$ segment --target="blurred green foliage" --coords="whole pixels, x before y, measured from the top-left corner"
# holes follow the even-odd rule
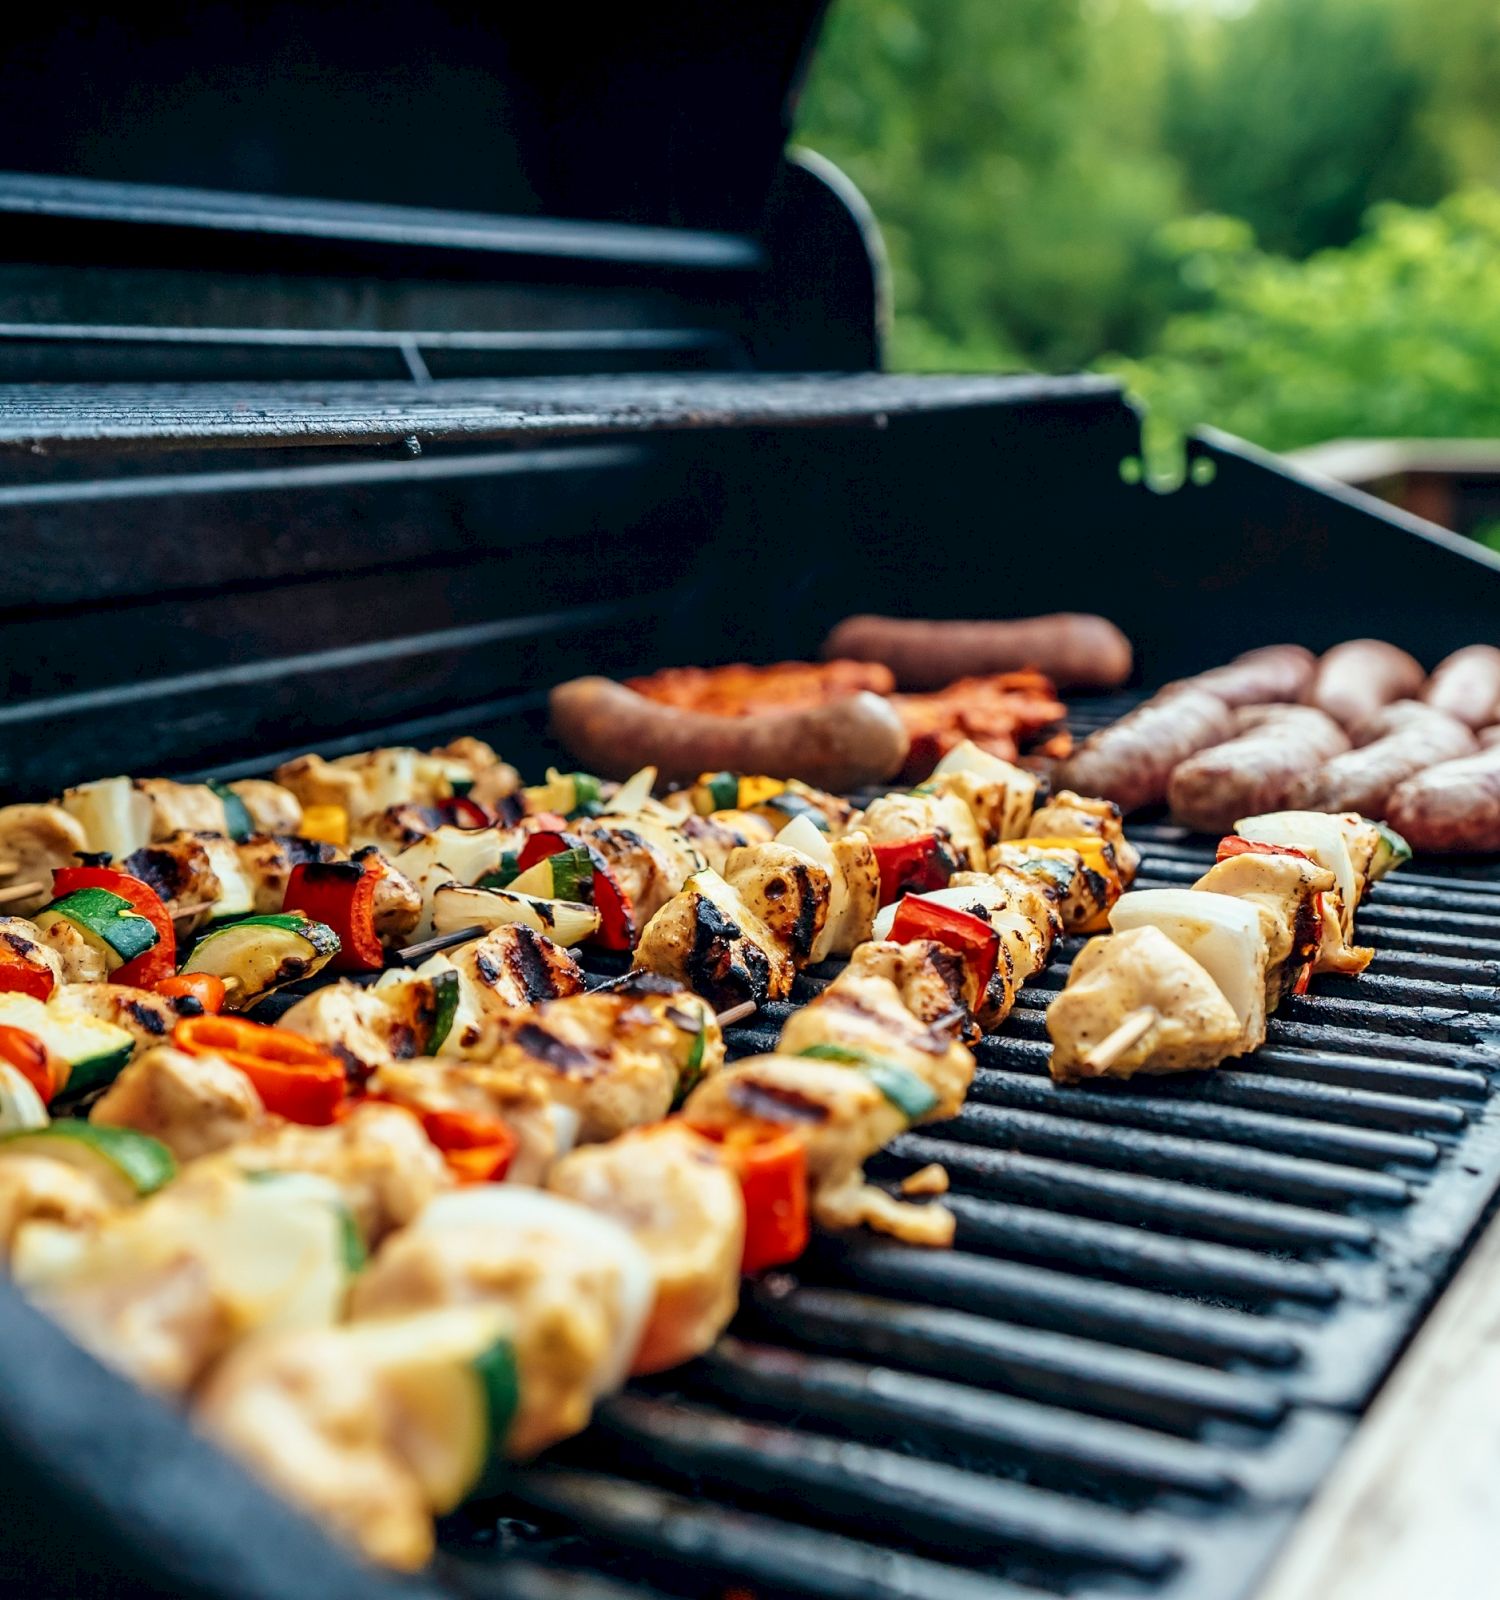
[[[870,199],[887,237],[897,294],[891,364],[926,370],[1106,367],[1125,372],[1165,426],[1209,420],[1279,449],[1340,434],[1500,433],[1496,356],[1500,351],[1500,202],[1480,186],[1500,183],[1500,0],[835,0],[798,122],[798,137],[845,168]]]

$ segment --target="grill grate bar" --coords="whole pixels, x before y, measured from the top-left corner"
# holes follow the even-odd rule
[[[1272,1385],[1261,1380],[1061,1334],[1043,1333],[954,1311],[917,1306],[837,1289],[772,1284],[759,1287],[751,1304],[762,1329],[809,1344],[946,1376],[961,1371],[968,1383],[1157,1426],[1174,1420],[1180,1431],[1196,1430],[1212,1417],[1259,1428],[1272,1428],[1286,1413],[1287,1403]]]
[[[896,1518],[911,1541],[945,1555],[992,1560],[1002,1552],[1013,1560],[1016,1547],[1065,1564],[1106,1568],[1157,1582],[1178,1563],[1173,1547],[1140,1527],[1139,1520],[1099,1505],[1084,1520],[1076,1516],[1076,1503],[1060,1494],[865,1445],[839,1441],[798,1428],[749,1424],[703,1407],[637,1397],[621,1397],[601,1409],[600,1422],[635,1468],[644,1463],[696,1488],[701,1481],[783,1503],[787,1496],[805,1495],[821,1514],[861,1531],[882,1520]]]

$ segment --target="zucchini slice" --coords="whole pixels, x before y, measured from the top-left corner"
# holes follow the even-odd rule
[[[233,1009],[244,1010],[274,990],[307,978],[325,966],[340,949],[340,940],[330,928],[297,911],[245,917],[210,927],[194,944],[180,971],[208,973],[225,980],[234,979],[226,1004]]]
[[[257,831],[254,821],[243,799],[229,785],[211,780],[207,785],[222,802],[225,814],[225,830],[231,840],[237,843],[245,842]]]
[[[170,1150],[160,1141],[130,1129],[90,1123],[82,1120],[62,1119],[42,1127],[0,1136],[0,1159],[9,1154],[40,1156],[79,1168],[97,1178],[118,1205],[127,1205],[160,1189],[176,1176],[177,1164]]]
[[[47,1005],[33,997],[12,993],[0,994],[0,1024],[19,1028],[39,1039],[54,1058],[64,1064],[65,1078],[58,1091],[76,1095],[111,1083],[131,1058],[136,1044],[128,1030],[106,1020],[75,1011]]]
[[[521,924],[530,927],[562,946],[576,945],[594,933],[600,925],[600,914],[594,907],[578,903],[540,898],[508,890],[448,884],[434,892],[432,922],[435,933],[446,933],[477,925],[488,931],[507,924]]]
[[[502,886],[513,892],[550,900],[588,903],[592,900],[594,867],[589,851],[583,848],[574,848],[557,852],[541,859]]]
[[[37,912],[33,921],[44,935],[61,919],[66,921],[104,955],[108,971],[112,972],[156,945],[159,938],[156,928],[123,897],[103,888],[84,888],[71,892]]]

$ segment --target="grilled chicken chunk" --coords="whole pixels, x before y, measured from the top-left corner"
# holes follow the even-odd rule
[[[69,1010],[112,1023],[130,1033],[135,1043],[136,1055],[165,1043],[183,1014],[174,1002],[151,991],[111,982],[68,983],[54,995],[51,1004],[59,1010]],[[190,1008],[186,1014],[197,1014]]]
[[[0,1243],[8,1251],[22,1225],[35,1220],[73,1228],[89,1228],[103,1221],[114,1209],[113,1201],[98,1178],[79,1167],[39,1155],[9,1153],[0,1158]]]
[[[831,905],[832,879],[829,871],[799,850],[776,842],[745,847],[730,853],[723,876],[753,914],[790,953],[795,964],[805,964],[827,922]]]
[[[48,943],[44,942],[36,925],[18,916],[0,916],[0,950],[4,955],[7,963],[18,962],[35,971],[39,978],[45,981],[45,974],[51,974],[54,984],[65,983],[62,956]]]
[[[210,831],[225,835],[227,828],[224,800],[205,784],[186,784],[164,779],[135,779],[134,788],[146,797],[152,807],[151,840],[164,840],[180,832]]]
[[[708,865],[708,860],[695,841],[671,828],[646,817],[606,817],[578,820],[571,829],[600,853],[632,905],[637,925],[641,927],[680,890],[688,878]]]
[[[486,742],[470,736],[464,736],[431,751],[430,756],[447,770],[452,783],[456,768],[466,768],[470,777],[468,796],[479,804],[493,810],[521,788],[521,779],[516,769],[502,760]]]
[[[207,924],[225,889],[205,840],[198,832],[181,831],[163,835],[119,864],[121,870],[143,880],[162,898],[182,934],[190,934]]]
[[[714,872],[696,873],[678,893],[651,918],[642,931],[633,964],[675,980],[708,999],[718,1009],[726,1009],[749,1000],[757,1004],[790,995],[796,967],[779,940],[734,889]]]
[[[45,963],[53,966],[65,985],[102,983],[107,979],[109,970],[106,958],[99,945],[85,936],[73,922],[62,915],[44,915],[37,924],[26,924],[29,932],[25,937],[27,945],[38,944],[51,954],[53,960]]]
[[[1134,880],[1140,861],[1140,851],[1125,837],[1121,809],[1112,801],[1081,796],[1069,790],[1062,790],[1051,796],[1047,804],[1034,813],[1024,831],[1025,836],[1038,839],[1096,835],[1111,845],[1123,887],[1127,887]]]
[[[1143,926],[1109,936],[1090,939],[1074,962],[1067,987],[1049,1005],[1045,1019],[1053,1046],[1050,1067],[1053,1078],[1064,1081],[1103,1076],[1130,1077],[1137,1073],[1165,1073],[1215,1067],[1240,1044],[1241,1019],[1205,969],[1156,927]],[[1087,1057],[1137,1012],[1148,1026],[1102,1064],[1092,1064]]]
[[[1025,839],[1000,843],[990,851],[988,865],[992,875],[1005,866],[1034,877],[1051,897],[1062,918],[1064,928],[1070,931],[1091,931],[1101,925],[1109,908],[1119,896],[1123,885],[1107,841],[1101,844],[1103,872],[1088,863],[1080,850],[1069,847],[1029,843]]]
[[[618,1222],[630,1231],[652,1262],[656,1280],[655,1300],[631,1370],[644,1374],[672,1367],[710,1348],[737,1310],[745,1224],[744,1205],[739,1181],[723,1160],[719,1147],[675,1119],[626,1134],[606,1144],[586,1146],[565,1157],[551,1172],[547,1188]]]
[[[524,925],[507,925],[495,929],[483,937],[445,953],[447,961],[459,972],[466,996],[471,999],[473,1019],[468,1026],[471,1031],[485,1018],[506,1014],[545,1001],[581,993],[587,985],[583,971],[571,954],[543,935]],[[465,1053],[478,1039],[477,1032],[472,1039],[455,1039],[455,1053]]]
[[[297,865],[312,863],[323,864],[343,858],[343,852],[333,845],[284,834],[258,834],[236,845],[241,868],[252,886],[254,910],[258,915],[282,911],[291,870]]]
[[[768,843],[775,833],[774,824],[753,813],[719,812],[704,816],[688,810],[675,822],[685,839],[703,858],[707,866],[723,875],[729,858],[735,850],[758,844]]]
[[[0,860],[6,864],[0,875],[0,889],[31,883],[43,886],[27,896],[8,898],[7,907],[20,915],[37,909],[52,899],[52,876],[54,869],[75,864],[77,855],[90,849],[83,824],[60,806],[49,804],[20,804],[0,808]]]
[[[1037,776],[965,740],[941,759],[924,788],[961,801],[971,813],[985,848],[1022,835],[1032,814],[1040,783]]]
[[[654,1290],[649,1260],[624,1228],[561,1197],[509,1186],[472,1188],[443,1198],[415,1225],[391,1237],[356,1281],[351,1301],[352,1316],[363,1319],[437,1307],[473,1304],[497,1306],[511,1315],[519,1380],[518,1408],[504,1443],[506,1456],[525,1459],[551,1443],[579,1432],[588,1422],[594,1400],[621,1382],[637,1349]]]
[[[434,981],[403,972],[370,988],[345,979],[319,988],[297,1001],[283,1016],[279,1025],[317,1042],[343,1062],[352,1082],[363,1083],[374,1071],[390,1061],[410,1059],[425,1053],[438,1016],[438,996]]]
[[[271,1121],[247,1075],[215,1055],[191,1055],[166,1045],[156,1045],[130,1063],[90,1111],[90,1121],[102,1125],[130,1128],[156,1138],[166,1145],[181,1164],[217,1152],[268,1127]]]
[[[849,959],[848,965],[834,984],[854,985],[862,978],[875,977],[892,983],[906,1010],[928,1029],[961,1039],[978,1035],[969,1015],[976,1002],[966,964],[958,953],[930,939],[905,942],[870,940],[860,946]]]
[[[579,1116],[579,1143],[600,1142],[665,1116],[680,1092],[702,1075],[716,1071],[723,1061],[723,1039],[711,1010],[700,997],[669,984],[655,985],[649,979],[618,990],[582,994],[541,1004],[533,1010],[497,1017],[488,1026],[492,1046],[483,1057],[500,1069],[530,1067],[542,1075],[553,1100],[572,1109]]]
[[[1266,1009],[1274,1010],[1284,996],[1298,988],[1309,974],[1322,942],[1320,897],[1334,886],[1333,874],[1303,858],[1282,854],[1243,853],[1220,861],[1192,886],[1196,889],[1231,895],[1257,906],[1268,953]]]
[[[232,781],[227,786],[242,802],[256,831],[261,834],[278,835],[295,835],[302,822],[302,805],[291,791],[272,781],[261,779],[246,779]]]
[[[451,1181],[443,1158],[427,1138],[415,1116],[401,1107],[366,1101],[333,1126],[271,1125],[261,1132],[193,1165],[191,1173],[216,1163],[240,1172],[307,1172],[326,1176],[338,1187],[366,1244],[374,1244],[393,1229],[408,1223]]]
[[[934,833],[952,856],[954,870],[982,870],[985,864],[985,850],[974,815],[967,803],[955,794],[910,794],[898,793],[879,797],[856,818],[854,825],[867,834],[873,845],[889,844]]]
[[[976,1066],[971,1052],[957,1041],[963,1017],[951,1006],[930,1024],[912,1013],[895,983],[866,964],[852,965],[811,1002],[793,1012],[785,1024],[777,1047],[780,1055],[799,1055],[811,1050],[847,1050],[855,1057],[894,1063],[916,1076],[930,1093],[930,1105],[907,1120],[922,1122],[954,1116],[961,1107]]]

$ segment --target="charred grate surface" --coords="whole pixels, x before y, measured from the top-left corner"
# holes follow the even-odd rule
[[[951,1253],[907,1247],[870,1234],[820,1239],[800,1269],[750,1286],[732,1333],[705,1359],[607,1402],[590,1432],[513,1477],[500,1543],[530,1559],[655,1593],[910,1597],[1151,1594],[1178,1600],[1232,1600],[1247,1595],[1457,1261],[1500,1184],[1500,1109],[1491,1093],[1500,1051],[1500,882],[1459,881],[1427,863],[1376,888],[1361,927],[1381,952],[1362,980],[1319,980],[1314,996],[1279,1013],[1261,1054],[1211,1074],[1060,1089],[1047,1078],[1044,1014],[1082,940],[1062,941],[1054,969],[1028,986],[1003,1032],[979,1045],[976,1083],[960,1117],[904,1136],[870,1170],[886,1182],[932,1160],[948,1168],[959,1235]],[[1141,886],[1190,883],[1211,861],[1210,843],[1151,821],[1131,828],[1144,850]],[[478,1545],[497,1538],[494,1506],[471,1508],[447,1541],[454,1582],[471,1587]],[[791,1006],[781,1003],[731,1033],[733,1054],[770,1050]],[[793,1000],[808,1000],[833,974],[805,973]],[[487,1567],[486,1592],[510,1569]]]

